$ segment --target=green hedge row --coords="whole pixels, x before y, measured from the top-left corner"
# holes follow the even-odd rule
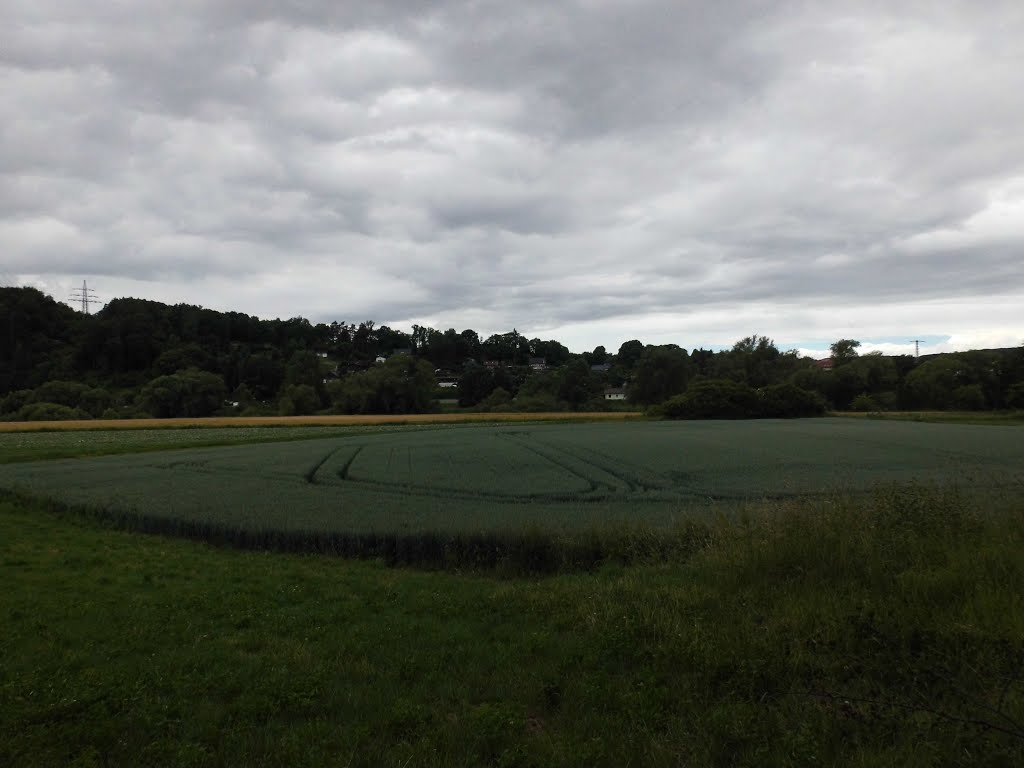
[[[825,401],[818,393],[809,391],[792,384],[783,384],[757,389],[736,381],[721,379],[699,381],[693,384],[682,394],[672,398],[653,409],[653,414],[672,419],[742,419],[765,418],[795,418],[825,415],[826,407]]]

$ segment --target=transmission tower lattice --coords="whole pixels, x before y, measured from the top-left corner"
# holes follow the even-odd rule
[[[921,342],[921,340],[914,339],[916,340],[911,340],[915,345],[915,358],[920,356],[919,355],[919,346]]]
[[[71,294],[71,301],[79,302],[83,313],[90,314],[90,306],[97,306],[102,304],[93,290],[88,288],[87,283],[84,279],[81,289],[75,289]]]

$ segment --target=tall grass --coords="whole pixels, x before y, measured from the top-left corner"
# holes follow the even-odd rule
[[[593,569],[607,562],[628,563],[681,560],[706,545],[712,534],[705,523],[689,520],[666,529],[643,526],[613,525],[592,527],[581,532],[559,533],[532,527],[502,531],[458,532],[426,531],[412,533],[303,530],[232,526],[214,521],[157,516],[108,506],[73,504],[0,489],[0,500],[30,502],[56,515],[82,517],[115,529],[199,541],[222,547],[290,553],[323,554],[347,558],[381,560],[391,566],[409,566],[433,570],[499,571],[511,575],[540,575]]]
[[[85,517],[117,529],[189,539],[231,548],[294,553],[317,553],[355,559],[379,559],[392,566],[409,566],[426,569],[499,571],[513,575],[536,575],[591,570],[608,563],[622,564],[682,562],[700,551],[711,550],[725,565],[722,577],[735,580],[806,578],[879,586],[913,565],[943,562],[954,544],[975,541],[995,526],[1011,538],[1024,532],[1024,498],[1012,491],[962,491],[955,486],[927,486],[913,484],[882,486],[868,494],[801,497],[718,507],[716,517],[688,516],[666,527],[612,522],[567,532],[535,527],[487,531],[353,532],[341,530],[304,530],[234,526],[215,521],[169,517],[108,506],[74,504],[48,499],[33,500],[55,514]],[[29,496],[11,491],[0,491],[0,498],[28,500]]]

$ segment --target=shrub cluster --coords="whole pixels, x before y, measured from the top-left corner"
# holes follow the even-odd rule
[[[19,421],[66,421],[87,420],[92,418],[91,414],[79,409],[60,404],[48,402],[33,402],[22,407],[14,414],[12,420]]]
[[[110,392],[101,388],[95,388],[79,382],[65,381],[50,381],[32,390],[16,390],[0,398],[0,420],[30,421],[43,420],[78,420],[99,417],[110,407],[114,400]]]
[[[823,415],[826,409],[824,400],[819,394],[801,388],[793,384],[783,384],[754,389],[746,384],[730,380],[718,379],[700,381],[693,384],[682,394],[672,398],[656,408],[652,413],[670,419],[742,419],[765,418],[797,418]]]

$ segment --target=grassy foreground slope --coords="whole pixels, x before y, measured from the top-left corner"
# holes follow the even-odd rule
[[[204,545],[113,531],[27,502],[0,502],[0,765],[618,766],[631,765],[1020,765],[1024,759],[1024,506],[1011,498],[994,510],[951,491],[888,490],[857,500],[780,501],[748,519],[714,525],[703,549],[685,561],[523,581],[411,571],[327,558],[212,549]]]

